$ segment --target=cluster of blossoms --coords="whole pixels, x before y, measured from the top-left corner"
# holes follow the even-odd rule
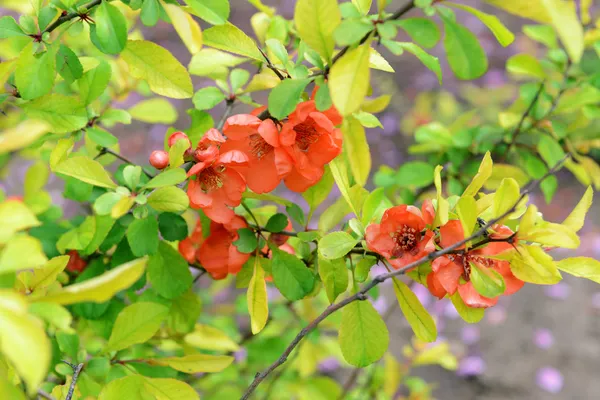
[[[324,166],[342,152],[342,133],[337,127],[343,119],[333,107],[325,111],[318,111],[313,99],[298,105],[285,121],[261,120],[258,116],[265,108],[260,108],[249,114],[240,114],[229,117],[224,125],[222,133],[212,127],[193,150],[185,133],[177,132],[169,137],[169,146],[182,139],[188,140],[187,158],[195,162],[188,173],[189,180],[187,192],[192,209],[201,209],[211,221],[210,236],[204,238],[200,224],[191,236],[180,243],[179,248],[182,255],[191,263],[198,261],[215,279],[221,279],[230,274],[236,274],[249,258],[249,254],[240,253],[233,243],[238,239],[238,229],[249,227],[243,218],[235,214],[233,208],[240,205],[243,193],[247,187],[255,193],[267,193],[272,191],[283,181],[291,191],[303,192],[320,180],[324,172]],[[160,170],[169,164],[168,153],[156,150],[150,157],[151,164]],[[282,239],[273,235],[272,239],[286,251],[294,251]]]
[[[439,227],[434,226],[435,212],[431,200],[426,200],[420,210],[413,206],[400,205],[386,210],[379,224],[370,224],[366,230],[366,240],[368,247],[386,259],[393,268],[399,269],[415,261],[440,248],[447,248],[463,240],[465,236],[462,224],[459,220],[451,220]],[[513,249],[513,243],[517,240],[512,230],[504,225],[493,225],[489,236],[490,242],[481,247],[469,249],[463,245],[450,253],[434,259],[431,264],[431,269],[426,278],[427,287],[432,294],[440,299],[448,295],[454,295],[457,291],[467,307],[486,308],[496,304],[499,297],[487,298],[478,293],[471,280],[472,264],[483,271],[492,270],[502,276],[505,284],[504,295],[510,295],[518,291],[525,283],[513,275],[508,261],[501,260],[493,257]]]

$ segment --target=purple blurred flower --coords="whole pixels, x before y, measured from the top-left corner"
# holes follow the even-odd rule
[[[467,345],[472,345],[478,342],[480,338],[480,330],[478,326],[472,325],[467,325],[462,329],[461,336],[461,340]]]
[[[592,295],[592,306],[597,309],[600,309],[600,292],[596,292],[596,293]]]
[[[552,367],[544,367],[539,369],[536,375],[536,382],[538,386],[542,389],[546,391],[554,394],[558,393],[562,390],[564,382],[564,378],[560,371]]]
[[[563,282],[560,282],[554,285],[548,286],[544,288],[545,293],[548,297],[559,300],[564,300],[569,296],[571,289],[569,285]]]
[[[318,368],[320,372],[325,373],[333,372],[339,368],[340,364],[338,360],[334,357],[328,357],[320,362],[318,366]]]
[[[248,352],[246,348],[241,348],[237,351],[233,354],[233,355],[236,361],[236,363],[243,362],[247,359]]]
[[[269,301],[275,301],[281,298],[281,294],[278,289],[272,286],[267,286],[267,296]]]
[[[373,305],[373,306],[377,311],[378,313],[383,314],[384,314],[388,307],[387,301],[383,295],[381,295],[376,299],[371,301]]]
[[[542,349],[547,349],[552,346],[554,342],[554,338],[550,330],[543,328],[536,329],[534,333],[534,342],[536,346]]]
[[[473,355],[461,359],[458,367],[457,374],[460,376],[475,376],[483,374],[486,368],[485,361],[481,357]]]
[[[394,113],[388,112],[382,116],[380,120],[383,126],[383,134],[387,136],[391,136],[395,135],[398,131],[399,127],[398,118]]]
[[[431,302],[432,298],[428,290],[425,286],[418,284],[414,284],[414,285],[410,287],[419,300],[424,307],[428,307]]]

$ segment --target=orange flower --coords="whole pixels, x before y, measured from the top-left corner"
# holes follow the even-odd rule
[[[435,250],[433,232],[425,229],[426,225],[423,215],[424,213],[429,221],[429,214],[421,212],[418,208],[399,205],[386,210],[383,215],[380,224],[370,224],[366,230],[366,241],[369,248],[386,258],[394,268],[398,269],[425,256]]]
[[[195,179],[191,179],[188,184],[188,196],[192,208],[201,208],[210,219],[219,223],[228,223],[235,215],[231,208],[239,205],[246,186],[245,180],[234,167],[248,163],[248,156],[243,152],[236,150],[221,152],[215,150],[221,142],[222,136],[216,129],[211,129],[201,141],[198,147],[202,154],[197,158],[202,160],[195,164],[188,172],[188,176],[195,176]]]
[[[180,241],[178,245],[178,249],[181,255],[185,258],[188,263],[193,264],[196,262],[196,252],[204,240],[202,229],[202,225],[199,219],[194,230],[190,236]]]
[[[471,269],[471,263],[482,269],[493,269],[503,277],[506,288],[503,295],[510,295],[520,290],[524,283],[513,275],[508,262],[489,258],[489,256],[496,255],[505,251],[512,249],[512,244],[505,242],[491,242],[484,247],[470,250],[462,254],[453,254],[445,255],[436,259],[432,263],[432,271],[427,278],[428,288],[432,294],[440,298],[448,294],[452,295],[457,291],[467,306],[478,308],[485,308],[495,305],[499,297],[488,298],[481,295],[476,291],[470,279]],[[441,239],[440,244],[444,248],[464,239],[464,233],[461,222],[457,220],[452,220],[440,228]],[[509,238],[513,233],[508,227],[496,225],[491,228],[495,232],[490,235],[493,239]]]
[[[274,122],[270,119],[262,121],[255,116],[248,114],[241,114],[230,117],[225,124],[223,132],[228,138],[226,143],[222,146],[221,151],[237,150],[247,154],[249,159],[248,164],[238,168],[244,177],[249,188],[256,193],[265,193],[274,190],[283,178],[292,171],[292,160],[280,142],[279,131]]]
[[[342,147],[342,132],[334,126],[341,124],[342,118],[333,107],[323,112],[318,112],[314,101],[310,100],[299,104],[294,112],[290,114],[287,122],[283,125],[280,135],[280,142],[288,151],[294,165],[290,173],[285,179],[286,186],[293,191],[302,192],[319,181],[324,172],[324,166],[340,154]]]
[[[237,247],[232,243],[239,238],[237,230],[248,226],[246,222],[242,217],[235,215],[228,223],[222,224],[211,221],[210,234],[198,249],[196,253],[196,258],[200,263],[211,275],[215,280],[223,279],[229,274],[235,274],[239,272],[244,264],[249,258],[251,254],[245,254],[238,251]]]

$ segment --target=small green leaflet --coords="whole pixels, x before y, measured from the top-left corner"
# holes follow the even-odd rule
[[[277,119],[282,119],[289,115],[296,107],[296,106],[301,100],[301,95],[306,87],[310,83],[311,79],[285,79],[278,84],[270,93],[268,99],[268,105],[270,114]]]
[[[504,293],[506,286],[503,277],[496,271],[490,268],[481,268],[471,262],[471,281],[476,291],[483,296],[489,298],[494,298]]]
[[[169,309],[165,306],[157,303],[143,302],[137,302],[123,309],[117,317],[110,337],[105,352],[121,350],[138,343],[142,343],[148,340],[157,332],[165,318],[167,317]]]
[[[94,14],[94,19],[95,23],[90,25],[90,38],[93,44],[102,52],[108,54],[118,54],[125,48],[127,41],[127,22],[125,17],[118,8],[107,1],[102,1]]]
[[[394,277],[393,279],[394,287],[394,291],[399,304],[402,311],[418,339],[428,342],[432,342],[436,340],[437,336],[437,331],[435,323],[432,317],[421,303],[417,297],[407,285]]]
[[[321,256],[327,259],[336,259],[345,256],[359,241],[346,232],[338,231],[340,232],[333,232],[326,235],[322,238],[319,241],[318,251]]]
[[[284,296],[291,301],[295,301],[303,298],[312,291],[315,281],[314,275],[302,261],[294,255],[288,253],[277,248],[272,248],[273,255],[272,260],[272,271],[274,283]]]
[[[251,321],[251,327],[252,333],[256,335],[258,333],[263,329],[267,322],[269,313],[265,277],[263,268],[261,266],[262,257],[254,257],[254,269],[252,277],[248,286],[247,295],[247,299],[248,309]]]
[[[61,174],[73,177],[82,181],[96,186],[108,188],[115,188],[117,187],[101,164],[90,158],[83,156],[75,156],[64,161],[57,165],[55,172]]]

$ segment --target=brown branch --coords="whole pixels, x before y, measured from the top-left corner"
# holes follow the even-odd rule
[[[99,152],[94,159],[97,159],[106,154],[107,154],[111,155],[124,162],[125,163],[132,165],[136,165],[135,163],[118,153],[108,148],[104,147],[102,147]],[[143,173],[149,178],[151,179],[155,176],[154,175],[150,173],[143,168],[142,169]]]
[[[273,71],[281,81],[286,79],[277,68],[273,65],[268,57],[264,51],[259,47],[258,48],[258,49],[263,56],[265,58],[267,67]]]
[[[42,33],[51,32],[57,28],[61,25],[81,15],[79,12],[74,12],[60,17],[45,29]],[[101,4],[102,0],[94,0],[82,6],[89,11],[91,9]]]
[[[233,108],[235,100],[235,97],[231,97],[226,100],[226,108],[220,120],[216,126],[217,131],[222,131],[223,127],[226,122],[227,118],[231,115]]]
[[[76,365],[63,360],[63,362],[70,366],[73,370],[73,374],[72,381],[71,383],[66,397],[65,400],[72,400],[72,399],[78,378],[80,373],[83,369],[85,364],[81,363],[77,365]]]
[[[501,215],[491,220],[470,236],[446,248],[431,253],[397,270],[380,275],[376,277],[355,294],[344,299],[338,303],[329,305],[321,314],[300,331],[284,351],[281,356],[262,372],[257,373],[253,381],[241,398],[241,400],[247,400],[259,385],[267,376],[281,365],[285,363],[291,353],[305,337],[325,319],[332,314],[342,308],[355,301],[362,301],[367,299],[367,293],[376,286],[389,279],[399,276],[416,267],[453,251],[461,247],[471,241],[485,235],[492,226],[511,214],[532,189],[549,176],[553,174],[562,166],[562,162],[568,157],[568,155],[552,169],[539,179],[531,182],[526,187],[514,205]]]

